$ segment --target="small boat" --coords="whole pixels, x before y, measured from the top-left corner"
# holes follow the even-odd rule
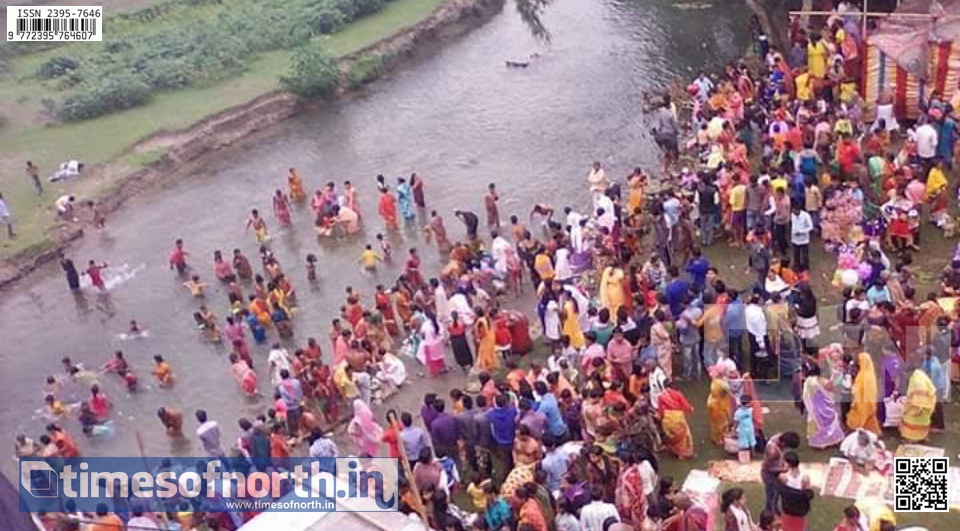
[[[530,64],[529,60],[525,62],[517,61],[512,61],[508,60],[504,62],[506,66],[512,68],[527,68]]]

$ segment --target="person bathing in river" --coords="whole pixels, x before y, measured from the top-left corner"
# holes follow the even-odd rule
[[[484,197],[484,203],[486,212],[488,228],[494,229],[500,227],[500,221],[498,205],[499,197],[494,183],[490,183],[488,186],[488,190]]]
[[[401,213],[405,220],[412,220],[416,216],[413,204],[413,194],[410,185],[403,177],[398,178],[398,183],[396,187],[397,195]]]
[[[378,204],[378,212],[382,218],[387,229],[394,230],[398,229],[397,204],[397,200],[387,188],[380,189],[380,198]]]
[[[267,227],[265,220],[260,215],[258,209],[252,209],[249,217],[246,223],[245,230],[253,229],[258,243],[262,244],[266,242],[268,238]]]
[[[296,170],[297,169],[290,167],[287,178],[289,196],[291,201],[298,202],[303,201],[307,196],[304,190],[303,181],[301,177]]]
[[[275,191],[272,201],[273,211],[279,222],[282,227],[288,227],[292,224],[290,210],[290,206],[288,198],[284,194],[282,190],[278,188]]]

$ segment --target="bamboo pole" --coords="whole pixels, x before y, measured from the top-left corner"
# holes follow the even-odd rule
[[[417,511],[424,525],[425,529],[429,530],[430,528],[426,511],[425,505],[414,480],[413,473],[406,455],[406,452],[402,438],[400,437],[401,425],[395,414],[388,414],[388,421],[392,427],[396,430],[397,434],[398,447],[400,451],[400,461],[413,493],[418,501]]]

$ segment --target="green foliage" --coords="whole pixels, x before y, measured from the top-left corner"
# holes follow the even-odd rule
[[[333,33],[353,20],[382,10],[386,0],[175,0],[154,5],[136,13],[111,17],[106,20],[105,42],[101,46],[69,48],[76,55],[51,58],[38,69],[37,76],[43,78],[60,77],[59,89],[76,91],[62,100],[63,109],[56,114],[72,121],[102,114],[145,102],[141,89],[146,85],[148,93],[209,84],[240,73],[252,57],[259,52],[299,47],[321,35]],[[287,79],[290,84],[311,95],[328,94],[333,80],[339,83],[339,73],[330,68],[329,56],[309,47],[297,52],[300,57],[320,57],[319,64],[296,63]],[[130,89],[132,98],[119,98],[117,91],[123,88]],[[107,78],[119,78],[116,84],[105,83]]]
[[[280,78],[281,85],[288,90],[304,98],[333,96],[340,83],[340,72],[337,60],[326,49],[321,43],[311,42],[295,50],[288,75]]]
[[[87,85],[84,90],[65,99],[57,112],[57,118],[64,121],[71,121],[84,120],[104,115],[109,113],[142,105],[150,100],[151,96],[150,86],[132,74],[119,74],[109,77],[105,77]]]
[[[352,63],[346,75],[346,82],[348,87],[353,88],[358,88],[372,81],[377,79],[381,76],[388,61],[389,57],[382,54],[373,54],[362,57]]]
[[[36,75],[41,78],[51,78],[63,76],[77,69],[79,65],[76,59],[66,56],[56,56],[46,61],[39,66]]]

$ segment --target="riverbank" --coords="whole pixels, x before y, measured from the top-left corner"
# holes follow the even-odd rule
[[[88,166],[81,181],[67,185],[62,192],[74,195],[81,201],[97,197],[108,212],[114,211],[129,198],[175,173],[186,165],[296,114],[305,108],[320,105],[327,102],[302,102],[294,95],[277,89],[277,77],[285,71],[288,61],[278,57],[279,52],[270,52],[258,60],[264,68],[254,67],[251,73],[214,88],[204,101],[232,102],[241,96],[243,100],[213,113],[197,114],[197,107],[184,100],[182,113],[177,92],[167,95],[155,104],[171,106],[171,121],[159,124],[146,124],[154,129],[138,134],[136,143],[130,145],[114,135],[107,135],[114,141],[116,152],[103,154],[104,159],[83,157]],[[505,0],[397,0],[381,13],[355,23],[330,38],[332,52],[341,57],[340,63],[344,76],[338,98],[352,98],[362,85],[389,74],[447,39],[462,35],[484,23],[502,10]],[[8,286],[55,258],[84,233],[84,223],[52,224],[53,213],[48,204],[57,196],[49,193],[42,200],[33,199],[34,212],[15,212],[19,235],[14,249],[0,248],[0,255],[5,255],[0,266],[0,287]],[[95,130],[86,133],[103,135],[118,118],[135,121],[142,108],[94,120]],[[398,26],[395,10],[408,4],[411,9],[433,8],[418,17],[419,22]],[[68,145],[80,150],[84,144],[83,131],[76,131]],[[355,33],[386,35],[391,28],[394,32],[373,42],[363,42]],[[10,152],[27,153],[8,145],[5,157],[9,172],[20,171],[9,164]],[[166,127],[196,115],[204,118],[182,127]],[[89,127],[87,121],[73,126],[58,126],[59,131]]]

